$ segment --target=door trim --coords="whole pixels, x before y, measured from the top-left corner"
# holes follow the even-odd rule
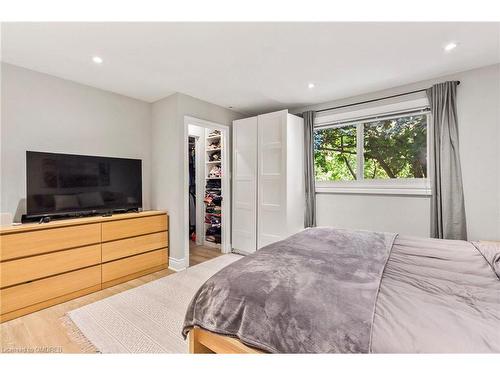
[[[225,125],[189,116],[184,116],[183,141],[184,183],[183,193],[184,209],[184,222],[182,228],[182,234],[183,236],[185,265],[189,268],[189,199],[188,195],[189,189],[189,171],[188,148],[189,125],[193,125],[205,128],[221,130],[224,147],[221,154],[222,158],[222,163],[224,170],[222,181],[222,190],[223,194],[222,207],[223,216],[222,217],[222,228],[221,235],[222,239],[221,248],[221,253],[231,253],[231,241],[231,169],[229,153],[231,149],[230,136],[230,127]]]

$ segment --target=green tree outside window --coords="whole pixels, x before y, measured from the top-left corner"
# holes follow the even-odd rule
[[[331,128],[319,129],[314,132],[314,145],[315,173],[317,181],[348,181],[357,179],[357,164],[358,142],[362,142],[363,156],[363,179],[427,178],[427,116],[422,114],[359,124]],[[357,140],[357,126],[363,126],[363,140]]]

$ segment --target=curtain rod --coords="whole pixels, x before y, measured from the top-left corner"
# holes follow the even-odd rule
[[[426,89],[422,89],[411,91],[404,93],[392,95],[380,98],[363,101],[344,105],[333,107],[323,109],[315,111],[313,111],[317,113],[327,111],[358,105],[374,102],[387,99],[398,97],[426,91],[429,88],[424,88]],[[457,85],[460,85],[460,81],[457,81]]]

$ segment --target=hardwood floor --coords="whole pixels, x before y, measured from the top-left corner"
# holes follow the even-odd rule
[[[82,347],[72,339],[62,320],[66,313],[72,310],[155,280],[173,273],[171,270],[162,270],[82,297],[0,324],[0,352],[7,353],[83,353]],[[190,250],[190,266],[195,265],[222,255],[219,250],[201,246],[193,246]]]
[[[208,247],[207,246],[197,245],[193,242],[190,241],[190,267],[195,265],[222,255],[220,249]]]

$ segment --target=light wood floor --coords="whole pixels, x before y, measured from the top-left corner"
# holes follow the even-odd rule
[[[78,343],[74,342],[68,334],[67,330],[63,323],[62,319],[67,312],[113,295],[155,280],[173,273],[171,270],[163,270],[84,296],[1,324],[0,325],[0,351],[5,353],[24,352],[81,353],[82,349]],[[220,251],[202,246],[194,246],[190,251],[190,265],[192,266],[221,255]]]
[[[214,258],[218,256],[222,255],[220,249],[208,247],[207,246],[197,245],[194,242],[190,241],[190,267],[195,265]]]

